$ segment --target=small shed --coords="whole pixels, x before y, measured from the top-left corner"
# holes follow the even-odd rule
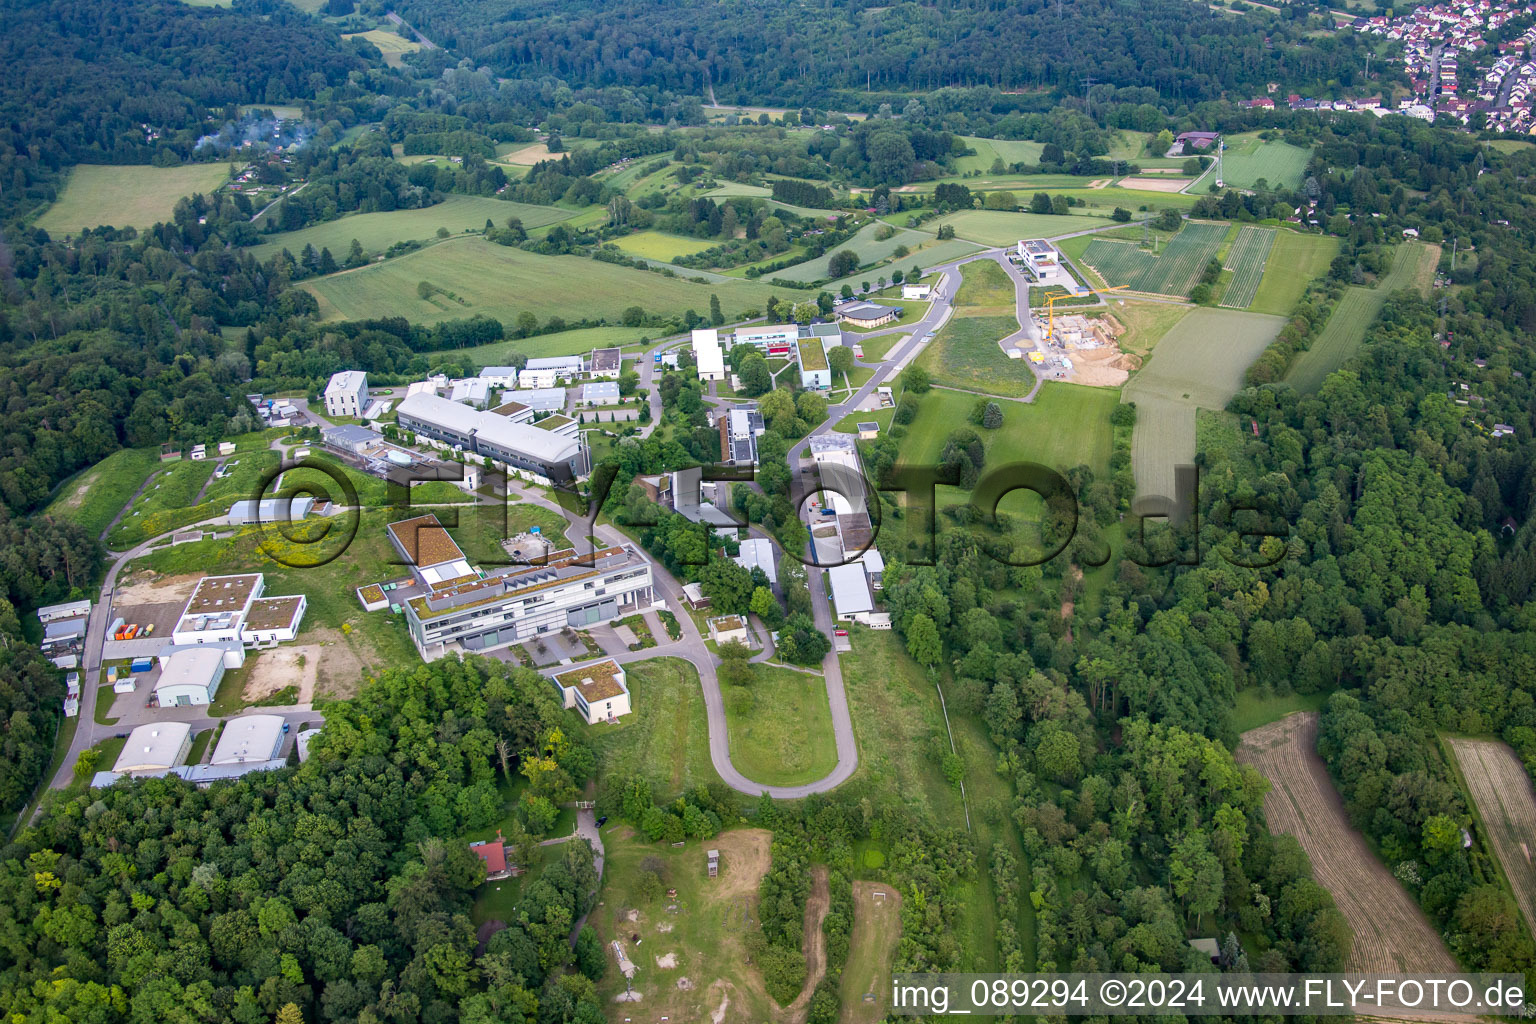
[[[719,853],[718,849],[712,849],[707,852],[708,877],[713,878],[718,877],[719,863]]]

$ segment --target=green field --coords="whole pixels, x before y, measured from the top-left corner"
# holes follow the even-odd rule
[[[960,269],[961,283],[955,293],[954,305],[964,315],[984,311],[989,313],[1006,312],[1011,315],[1017,312],[1017,290],[1013,280],[998,262],[990,259],[979,259],[963,265]]]
[[[1136,403],[1137,419],[1131,447],[1138,494],[1173,496],[1174,466],[1193,464],[1196,451],[1196,408],[1221,409],[1242,386],[1244,373],[1285,324],[1282,318],[1227,310],[1196,308],[1183,317],[1158,343],[1151,358],[1122,389],[1122,400]]]
[[[798,785],[823,778],[836,767],[837,757],[825,682],[823,677],[772,665],[761,664],[753,666],[754,679],[749,686],[723,686],[722,690],[730,741],[731,761],[748,779],[768,785]]]
[[[1339,239],[1329,236],[1307,234],[1281,229],[1276,236],[1261,283],[1249,307],[1250,311],[1287,316],[1293,311],[1311,281],[1326,274],[1330,263],[1339,251]]]
[[[727,317],[733,319],[747,308],[761,309],[771,293],[784,298],[783,289],[742,280],[703,285],[646,271],[573,256],[546,256],[489,243],[477,237],[455,238],[396,259],[305,284],[318,299],[324,319],[351,319],[395,315],[423,324],[484,314],[511,323],[520,312],[530,311],[542,321],[554,316],[619,318],[625,308],[636,304],[651,313],[678,314],[689,308],[708,314],[711,294],[718,294]],[[417,296],[417,284],[424,280],[459,299],[440,293],[425,301]]]
[[[1327,376],[1342,366],[1358,351],[1367,329],[1375,319],[1391,293],[1432,279],[1434,265],[1438,264],[1441,249],[1437,246],[1405,242],[1397,247],[1391,271],[1378,282],[1376,288],[1353,287],[1347,288],[1323,328],[1306,351],[1298,355],[1285,380],[1301,391],[1315,391]]]
[[[408,40],[393,32],[382,29],[376,29],[365,32],[346,35],[342,38],[364,38],[380,50],[385,63],[390,66],[401,67],[403,55],[421,49],[421,44],[412,40]]]
[[[858,258],[861,267],[877,263],[892,257],[897,249],[903,246],[910,251],[932,238],[925,233],[898,227],[890,239],[876,240],[875,233],[884,225],[877,222],[864,226],[849,240],[831,249],[823,256],[786,269],[772,272],[768,277],[802,283],[809,283],[827,278],[829,274],[829,263],[833,254],[845,250],[852,251]],[[906,263],[899,263],[904,269]]]
[[[602,796],[617,795],[630,778],[640,778],[649,783],[656,801],[664,803],[686,791],[719,779],[710,761],[703,698],[696,668],[687,662],[677,658],[660,658],[625,665],[633,711],[613,725],[586,726],[584,731],[599,757],[598,785]]]
[[[950,214],[924,226],[925,230],[945,225],[953,226],[957,237],[971,240],[989,246],[1011,246],[1021,239],[1048,238],[1078,231],[1107,226],[1111,223],[1103,218],[1077,215],[1062,216],[1004,211],[970,210]],[[1029,196],[1022,193],[1015,193],[1021,202],[1027,203]]]
[[[1001,159],[1006,166],[1018,163],[1038,165],[1044,147],[1042,143],[1027,141],[997,140],[966,136],[961,138],[977,153],[972,156],[961,157],[955,161],[955,168],[962,173],[977,171],[989,174],[995,159]]]
[[[506,365],[510,356],[515,353],[521,353],[531,358],[588,353],[594,348],[624,346],[638,343],[643,337],[660,333],[655,329],[616,327],[596,327],[579,329],[453,350],[454,354],[468,358],[478,367],[493,365]]]
[[[1120,399],[1116,390],[1047,381],[1034,403],[998,402],[1004,417],[1003,426],[993,431],[975,428],[987,448],[987,465],[1028,461],[1064,470],[1086,463],[1097,475],[1107,471],[1111,434],[1109,418]],[[935,389],[922,398],[919,412],[902,444],[901,462],[910,465],[936,465],[949,435],[958,428],[971,426],[968,418],[978,396]]]
[[[1256,687],[1250,687],[1238,692],[1231,714],[1234,732],[1240,734],[1268,724],[1297,711],[1320,711],[1327,703],[1328,693],[1298,694],[1274,694]]]
[[[122,449],[61,484],[52,501],[44,510],[45,515],[74,522],[94,536],[102,532],[143,482],[160,464],[158,451],[150,449]]]
[[[1085,251],[1083,260],[1112,285],[1125,287],[1132,291],[1186,297],[1196,284],[1207,264],[1219,251],[1228,229],[1226,223],[1187,222],[1181,231],[1156,255],[1141,249],[1131,242],[1094,239]]]
[[[214,460],[194,461],[186,459],[167,465],[126,513],[108,538],[108,545],[117,550],[123,550],[151,537],[205,517],[199,516],[188,517],[189,510],[198,507],[195,499],[205,482],[209,480],[215,465]]]
[[[195,193],[210,194],[227,181],[229,163],[213,162],[162,168],[143,165],[79,165],[72,169],[56,202],[37,219],[36,226],[54,234],[74,234],[84,229],[102,226],[148,228],[156,223],[169,221],[177,200]]]
[[[1232,275],[1222,296],[1221,306],[1242,309],[1251,305],[1258,291],[1277,232],[1272,229],[1245,226],[1239,232],[1229,251],[1225,265]]]
[[[614,244],[631,255],[666,262],[703,251],[718,243],[714,240],[693,238],[656,231],[647,230],[613,239]]]
[[[1263,141],[1254,133],[1228,137],[1222,160],[1222,178],[1225,186],[1242,189],[1253,189],[1260,178],[1264,178],[1271,189],[1282,188],[1294,189],[1302,184],[1307,163],[1311,155],[1309,150],[1278,141]],[[1202,179],[1190,188],[1190,192],[1203,194],[1214,180],[1215,168],[1214,163]]]
[[[1012,316],[956,316],[949,321],[918,357],[917,364],[929,372],[934,384],[974,392],[1011,397],[1023,397],[1033,388],[1036,378],[1026,359],[1013,360],[1006,356],[997,342],[1019,330],[1018,321]]]
[[[457,235],[467,230],[480,231],[488,218],[502,228],[511,217],[518,217],[529,231],[570,218],[573,212],[552,207],[515,203],[484,197],[449,195],[442,202],[426,208],[351,215],[298,230],[263,236],[266,240],[248,250],[257,258],[264,260],[286,248],[296,257],[307,243],[316,249],[329,248],[338,262],[346,259],[352,240],[357,239],[365,251],[371,254],[380,253],[397,241],[433,239],[440,226]]]

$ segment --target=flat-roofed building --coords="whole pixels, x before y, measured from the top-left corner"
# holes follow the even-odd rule
[[[389,524],[386,531],[392,544],[401,555],[419,581],[431,588],[462,582],[478,577],[465,555],[434,514],[428,514]]]
[[[39,607],[36,614],[40,622],[45,625],[53,621],[88,616],[93,603],[89,600],[75,601]]]
[[[335,449],[353,454],[360,454],[370,447],[384,441],[383,436],[379,433],[362,426],[351,424],[344,424],[322,428],[321,435],[323,443]]]
[[[898,318],[902,312],[901,308],[866,302],[852,302],[837,308],[836,313],[838,317],[856,327],[869,328],[886,324]]]
[[[621,397],[618,383],[611,381],[599,381],[584,385],[581,393],[580,404],[587,406],[614,405],[619,403]]]
[[[831,384],[831,370],[822,339],[814,336],[798,339],[795,351],[800,370],[802,386],[807,389],[828,390]]]
[[[160,707],[208,705],[212,702],[225,671],[224,652],[217,647],[204,647],[177,651],[164,661],[155,689],[156,702]]]
[[[407,397],[397,409],[397,422],[400,427],[437,443],[497,461],[513,469],[534,473],[556,483],[569,481],[586,475],[590,470],[589,452],[579,433],[560,433],[493,412],[483,412],[433,395],[420,394]]]
[[[297,495],[289,498],[245,499],[234,502],[228,515],[228,522],[233,525],[248,525],[275,522],[285,522],[301,520],[312,513],[316,500],[310,495]]]
[[[700,381],[722,380],[725,374],[723,353],[719,341],[718,332],[715,328],[693,329],[691,337],[692,349]]]
[[[589,376],[595,379],[607,379],[618,380],[622,367],[622,352],[619,347],[594,349],[590,355],[588,365]]]
[[[566,708],[575,708],[588,724],[615,720],[631,711],[630,697],[623,668],[610,659],[566,669],[552,677],[552,681],[561,694]]]
[[[114,773],[131,775],[140,773],[163,772],[184,763],[190,748],[191,729],[189,724],[181,722],[157,722],[138,726],[130,732],[112,769]]]
[[[496,388],[513,388],[517,385],[519,370],[516,366],[487,366],[482,369],[478,375],[479,379]]]
[[[251,762],[267,762],[278,758],[284,741],[285,721],[281,716],[265,714],[249,714],[226,720],[209,763],[215,765],[237,764]]]
[[[773,542],[765,538],[753,537],[740,541],[739,553],[733,560],[749,572],[755,568],[761,569],[767,577],[771,586],[777,584],[777,560]]]
[[[740,465],[756,465],[758,461],[757,438],[765,433],[765,423],[756,403],[749,405],[732,407],[720,415],[718,422],[722,441],[722,451],[729,463]]]
[[[287,641],[296,638],[307,604],[304,595],[267,597],[264,591],[264,575],[257,573],[232,575],[203,577],[195,588],[172,631],[170,644],[177,647],[238,644],[249,646]]]
[[[834,566],[827,570],[837,619],[841,621],[865,621],[875,608],[868,583],[865,565],[861,560]]]
[[[799,326],[795,324],[780,324],[780,325],[741,327],[734,332],[734,345],[749,344],[765,350],[770,355],[787,355],[800,336]]]
[[[450,382],[447,398],[451,401],[468,406],[483,411],[489,404],[493,388],[488,381],[478,378],[466,378]]]
[[[324,392],[324,401],[327,414],[333,416],[360,417],[367,402],[367,374],[362,371],[343,371],[332,375]]]

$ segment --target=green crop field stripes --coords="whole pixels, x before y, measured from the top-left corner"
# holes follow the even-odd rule
[[[1157,294],[1187,296],[1194,287],[1206,265],[1219,251],[1228,229],[1228,225],[1190,222],[1156,255],[1139,249],[1134,243],[1095,239],[1086,250],[1083,260],[1112,285],[1124,285],[1133,291]]]
[[[1221,302],[1221,306],[1241,309],[1249,306],[1254,302],[1276,235],[1275,230],[1244,226],[1229,251],[1226,267],[1233,274]]]

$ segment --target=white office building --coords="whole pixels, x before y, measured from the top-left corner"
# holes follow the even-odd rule
[[[324,392],[324,401],[327,414],[336,417],[360,417],[367,403],[367,377],[364,371],[342,371],[332,376]]]
[[[419,394],[408,396],[397,409],[397,426],[440,444],[497,461],[513,469],[531,472],[557,483],[585,476],[590,470],[589,454],[574,421],[555,416],[539,423],[531,423],[532,409],[482,412],[434,395]]]
[[[713,381],[725,379],[724,359],[716,328],[692,330],[692,349],[700,381]]]

